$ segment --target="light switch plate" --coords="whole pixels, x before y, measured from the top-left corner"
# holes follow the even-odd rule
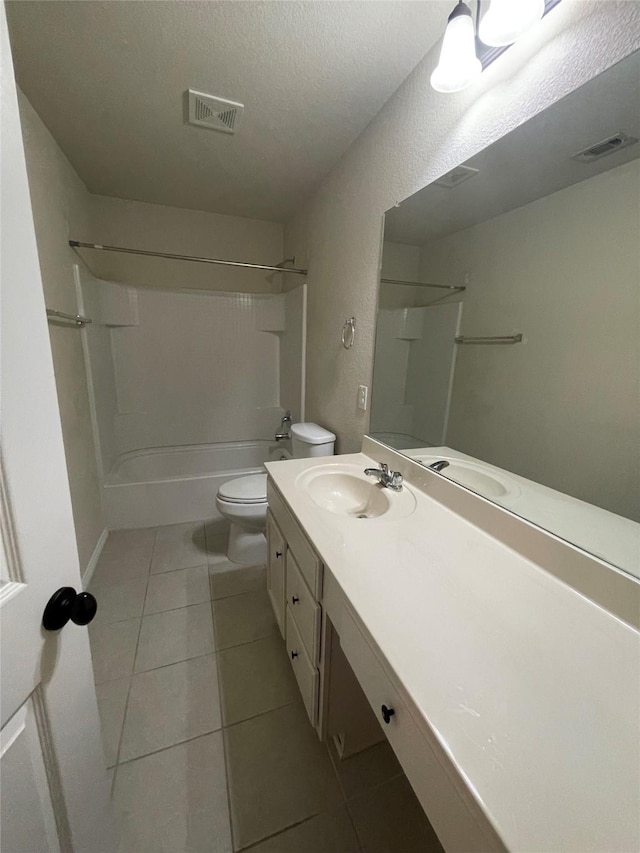
[[[365,385],[358,385],[357,402],[357,408],[363,411],[366,411],[368,406],[368,387]]]

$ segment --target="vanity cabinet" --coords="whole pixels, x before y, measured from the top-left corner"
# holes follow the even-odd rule
[[[288,654],[311,724],[320,731],[321,717],[319,706],[321,675],[320,671],[322,610],[320,602],[322,591],[323,563],[271,482],[268,480],[268,505],[267,529],[268,549],[267,582],[269,594],[277,621],[284,638]]]
[[[285,575],[286,543],[282,533],[269,509],[267,516],[267,525],[266,532],[268,549],[267,570],[267,589],[281,635],[285,638]]]

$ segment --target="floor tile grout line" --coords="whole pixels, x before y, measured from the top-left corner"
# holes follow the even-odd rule
[[[338,784],[343,796],[343,804],[346,804],[347,800],[346,792],[339,773],[338,772],[336,762],[334,759],[333,753],[328,742],[325,740],[324,745],[329,757],[330,762],[335,775],[337,779]]]
[[[335,809],[326,809],[310,815],[283,828],[274,833],[270,834],[250,843],[250,844],[235,850],[235,853],[246,853],[254,848],[291,830],[301,826],[318,817],[324,814],[329,814]]]
[[[241,720],[238,720],[232,723],[223,722],[223,729],[229,729],[242,724],[256,719],[267,714],[289,707],[296,704],[296,700],[294,700],[260,712],[259,712]]]
[[[223,729],[220,727],[205,731],[191,737],[181,740],[169,745],[158,748],[146,753],[129,758],[119,762],[117,767],[123,767],[148,757],[152,755],[156,755],[181,745],[187,744],[204,737],[208,737],[219,732],[222,736]]]
[[[232,729],[245,723],[255,720],[260,717],[265,716],[295,705],[297,704],[297,698],[290,702],[269,710],[261,712],[243,720],[227,725],[222,725],[225,730]]]
[[[128,712],[136,660],[139,646],[142,629],[142,619],[141,617],[133,658],[132,667],[132,671],[129,675],[129,682],[123,718],[120,733],[116,758],[116,762],[112,787],[114,791],[119,766],[125,726]],[[150,575],[150,571],[157,533],[157,528],[156,528],[149,557],[149,570],[147,576],[147,580],[143,602],[143,614],[146,603]]]
[[[222,694],[223,690],[221,680],[219,662],[216,658],[216,673],[218,688],[218,698],[220,718],[223,753],[224,768],[226,787],[226,795],[231,846],[232,851],[236,850],[232,803],[231,796],[230,773],[230,764],[228,756],[227,741],[222,703]],[[212,621],[214,638],[214,643],[217,649],[218,641],[218,634],[216,628],[216,621],[214,611],[214,601],[212,596],[210,602],[210,609]],[[211,573],[209,572],[208,582],[210,594],[212,595],[211,584]],[[206,525],[205,527],[205,544],[206,542]]]

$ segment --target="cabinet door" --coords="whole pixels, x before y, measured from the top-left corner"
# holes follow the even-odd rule
[[[270,512],[268,512],[267,521],[268,556],[267,567],[267,587],[279,629],[284,639],[285,633],[285,571],[286,545],[283,535],[274,520]]]

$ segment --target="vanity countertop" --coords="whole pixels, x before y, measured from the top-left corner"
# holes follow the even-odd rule
[[[549,573],[411,485],[406,486],[416,498],[416,510],[408,516],[359,519],[339,516],[318,506],[297,482],[300,474],[317,465],[355,464],[363,469],[378,464],[362,453],[341,456],[267,463],[268,472],[338,584],[453,765],[509,851],[628,851],[640,849],[640,646],[638,632]]]

